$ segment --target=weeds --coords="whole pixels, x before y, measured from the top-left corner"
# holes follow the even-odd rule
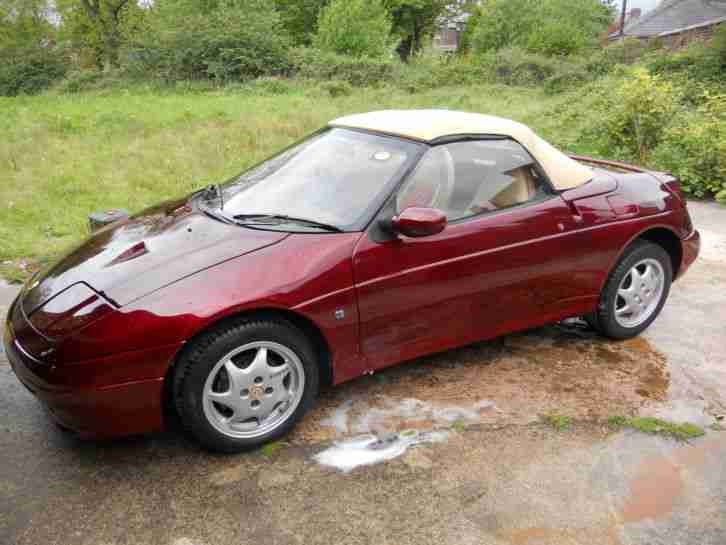
[[[564,431],[572,425],[573,421],[572,417],[553,413],[549,413],[551,414],[542,415],[541,420],[548,425],[557,431]]]
[[[464,431],[465,429],[465,424],[463,420],[457,420],[452,423],[451,428],[455,431],[460,433]]]
[[[261,453],[265,456],[270,457],[276,452],[284,448],[288,443],[281,441],[273,441],[265,444],[260,449]]]
[[[704,429],[692,423],[676,423],[653,417],[634,417],[612,416],[608,418],[608,424],[614,428],[631,428],[645,433],[666,436],[682,441],[699,437],[705,434]]]

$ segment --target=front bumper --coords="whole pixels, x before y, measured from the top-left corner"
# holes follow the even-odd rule
[[[695,229],[691,234],[681,241],[682,249],[682,254],[681,265],[678,271],[677,278],[680,278],[696,260],[699,254],[701,246],[701,240],[700,233]]]
[[[125,369],[132,368],[138,363],[141,369],[151,360],[158,362],[171,362],[178,347],[172,347],[130,352],[72,365],[50,365],[37,359],[24,350],[15,336],[10,321],[5,326],[3,342],[8,360],[19,381],[48,408],[53,417],[63,426],[74,431],[84,438],[106,438],[163,430],[163,377],[129,380],[114,384],[94,384],[94,378],[105,375],[100,369],[120,368]]]

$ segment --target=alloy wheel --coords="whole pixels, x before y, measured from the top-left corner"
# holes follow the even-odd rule
[[[615,320],[621,326],[627,328],[635,328],[647,321],[657,310],[664,292],[664,281],[665,275],[662,264],[657,259],[647,258],[636,263],[621,280],[615,299]]]
[[[295,352],[282,344],[266,341],[247,343],[227,354],[217,362],[208,376],[203,389],[203,411],[209,423],[220,432],[230,437],[252,439],[269,433],[284,423],[296,409],[302,397],[305,385],[305,376],[301,360]]]

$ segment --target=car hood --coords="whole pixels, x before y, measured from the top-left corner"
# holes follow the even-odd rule
[[[201,211],[188,199],[164,202],[127,219],[100,230],[37,275],[28,287],[23,299],[23,309],[29,314],[66,289],[80,282],[100,293],[117,305],[122,306],[151,292],[216,264],[279,242],[286,237],[287,233],[248,229],[211,218]]]

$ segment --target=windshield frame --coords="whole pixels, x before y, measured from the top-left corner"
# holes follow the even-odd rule
[[[383,184],[375,197],[369,202],[367,207],[362,208],[358,220],[348,225],[333,225],[342,232],[360,232],[365,231],[391,196],[414,169],[429,147],[424,143],[407,138],[368,130],[343,127],[326,126],[294,142],[270,156],[250,166],[238,174],[219,184],[225,204],[234,196],[229,194],[240,178],[267,162],[273,160],[293,148],[333,130],[365,134],[386,141],[406,150],[408,157],[389,180]],[[301,224],[296,226],[294,222],[284,222],[265,224],[259,223],[247,224],[243,221],[235,220],[226,208],[220,209],[219,202],[205,201],[204,207],[224,216],[232,223],[253,229],[313,234],[336,234],[332,231],[326,231]],[[320,219],[309,217],[304,219],[316,221]],[[204,194],[202,189],[199,193]]]

